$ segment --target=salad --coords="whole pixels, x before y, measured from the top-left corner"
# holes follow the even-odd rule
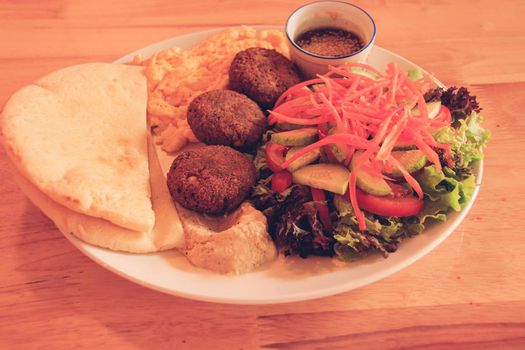
[[[250,197],[251,202],[267,216],[270,233],[280,251],[286,255],[298,255],[305,258],[311,255],[336,256],[344,260],[352,260],[378,252],[386,257],[397,249],[403,239],[421,233],[432,221],[445,221],[449,211],[460,211],[472,197],[476,184],[472,169],[473,163],[483,158],[482,148],[489,139],[489,132],[482,127],[481,107],[465,87],[444,89],[435,85],[432,77],[417,70],[404,71],[391,62],[383,73],[365,64],[353,63],[329,69],[328,73],[295,85],[282,94],[269,114],[269,128],[254,160],[258,173],[258,182]]]

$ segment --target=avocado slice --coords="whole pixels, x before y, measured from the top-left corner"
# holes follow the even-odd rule
[[[294,183],[305,185],[343,195],[347,191],[349,178],[349,171],[344,167],[338,164],[321,163],[304,166],[292,174]]]
[[[391,188],[383,178],[372,174],[361,168],[355,171],[356,177],[356,181],[357,187],[366,192],[373,195],[380,196],[385,196],[391,194],[392,192]],[[357,163],[361,157],[363,153],[362,151],[359,151],[354,154],[350,166],[350,170],[354,169]]]
[[[439,114],[441,107],[441,102],[439,101],[432,101],[434,102],[430,102],[426,103],[427,112],[430,119],[434,118]],[[419,108],[416,106],[411,110],[412,116],[419,116],[420,114]]]
[[[304,166],[314,162],[320,157],[321,150],[317,148],[300,157],[296,160],[291,163],[287,168],[288,171],[293,172]],[[289,160],[294,154],[303,149],[303,147],[293,147],[288,150],[286,155],[285,160]]]
[[[274,133],[271,137],[271,141],[274,143],[286,146],[305,146],[315,142],[318,138],[317,128],[311,127],[307,127],[309,128],[304,128],[286,131]]]
[[[408,172],[411,173],[415,172],[423,168],[426,163],[427,159],[421,151],[416,149],[417,150],[399,151],[394,151],[390,154],[398,161],[399,161]],[[388,176],[395,177],[401,177],[402,173],[397,169],[393,169],[391,173],[384,173]]]

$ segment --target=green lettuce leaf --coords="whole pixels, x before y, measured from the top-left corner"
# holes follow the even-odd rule
[[[442,172],[437,172],[435,167],[432,165],[424,168],[417,178],[425,194],[425,204],[423,210],[415,217],[407,220],[406,229],[410,235],[418,234],[422,232],[429,221],[445,221],[447,217],[446,213],[451,209],[455,211],[459,211],[468,203],[474,192],[476,186],[474,174],[467,177],[457,174],[452,169],[445,167]]]
[[[457,129],[450,126],[443,127],[434,134],[435,140],[440,143],[450,144],[455,157],[457,161],[456,167],[468,167],[473,162],[483,158],[482,148],[490,138],[490,132],[481,126],[483,119],[480,114],[474,112],[465,119],[458,120],[459,126]]]
[[[349,201],[342,196],[336,195],[334,198],[334,204],[338,211],[339,219],[334,230],[333,236],[336,242],[334,246],[334,251],[339,258],[346,261],[356,259],[367,255],[374,252],[380,252],[385,258],[391,252],[396,250],[405,232],[403,225],[398,218],[390,217],[379,217],[369,213],[365,213],[365,222],[367,227],[366,231],[362,232],[358,229],[358,222],[351,205]]]
[[[265,179],[271,176],[272,172],[268,167],[267,165],[265,151],[266,145],[264,144],[257,149],[255,156],[253,160],[256,170],[257,179]]]
[[[443,207],[446,211],[449,207],[458,212],[461,208],[459,201],[460,199],[458,181],[450,177],[446,177],[443,172],[437,172],[435,167],[432,165],[424,168],[422,173],[417,178],[426,196],[434,206]],[[427,205],[425,205],[426,210]]]
[[[421,233],[429,222],[436,221],[445,222],[447,218],[447,212],[451,209],[455,211],[460,211],[468,203],[472,196],[476,187],[475,176],[471,174],[467,176],[464,174],[459,174],[450,168],[444,167],[442,172],[437,172],[435,167],[432,165],[424,168],[422,172],[416,177],[424,192],[425,196],[425,204],[423,210],[415,217],[405,219],[405,227],[409,235],[413,235]]]
[[[452,169],[444,167],[444,171],[437,172],[435,166],[431,165],[424,168],[422,172],[416,177],[421,186],[428,200],[425,203],[425,207],[422,213],[424,215],[429,211],[433,215],[437,212],[438,208],[446,211],[450,208],[456,211],[460,211],[471,198],[476,186],[475,181],[475,176],[471,175],[463,179],[459,180],[455,175]]]
[[[341,260],[354,260],[368,255],[375,252],[379,252],[386,257],[390,253],[395,251],[402,240],[406,237],[420,234],[430,222],[445,221],[449,210],[459,211],[468,203],[476,187],[474,175],[459,174],[452,169],[444,167],[443,171],[437,172],[435,167],[431,165],[424,168],[417,178],[425,194],[425,205],[421,213],[416,216],[403,218],[391,217],[382,217],[365,212],[366,231],[362,232],[358,229],[358,222],[349,201],[342,196],[334,196],[334,205],[340,215],[333,236],[335,240],[334,251]]]
[[[367,228],[367,232],[376,235],[381,235],[385,241],[390,241],[395,234],[399,232],[403,225],[396,218],[390,217],[378,217],[368,213],[365,213],[365,221]],[[349,201],[342,196],[336,195],[334,198],[334,204],[339,214],[339,223],[354,227],[357,231],[358,223],[357,218]]]
[[[337,226],[334,236],[336,242],[334,246],[334,252],[339,258],[345,261],[349,261],[361,258],[378,250],[385,258],[388,256],[388,252],[380,241],[374,236],[356,230],[350,226],[342,224]]]

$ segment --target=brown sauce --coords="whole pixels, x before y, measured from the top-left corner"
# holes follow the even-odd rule
[[[319,28],[307,31],[299,35],[295,41],[298,46],[307,51],[322,56],[333,57],[350,55],[362,49],[364,46],[363,40],[355,33],[343,29],[326,27],[324,28]]]

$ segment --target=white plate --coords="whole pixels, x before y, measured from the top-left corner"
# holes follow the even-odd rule
[[[342,263],[336,259],[324,258],[312,258],[306,259],[281,257],[271,264],[258,271],[238,276],[226,276],[213,274],[191,266],[182,255],[174,251],[153,254],[137,255],[110,251],[86,244],[70,235],[65,235],[76,247],[97,263],[123,277],[146,287],[167,293],[193,299],[217,302],[247,304],[282,303],[323,297],[354,289],[384,278],[410,265],[428,253],[449,236],[465,217],[477,196],[482,175],[481,161],[476,170],[478,185],[470,202],[461,212],[449,214],[447,222],[430,227],[422,234],[402,242],[399,249],[387,259],[377,256],[352,263]],[[177,37],[141,49],[119,59],[115,63],[126,63],[138,54],[149,56],[155,52],[175,46],[187,49],[210,35],[223,29],[217,29]],[[390,62],[395,62],[403,69],[418,67],[411,62],[389,51],[375,46],[371,52],[368,63],[381,70]]]

